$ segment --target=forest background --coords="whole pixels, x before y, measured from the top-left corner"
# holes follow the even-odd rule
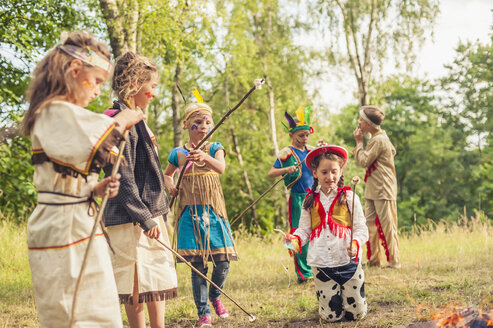
[[[279,149],[291,143],[281,124],[285,110],[292,114],[301,106],[312,106],[312,120],[315,132],[311,137],[311,145],[322,137],[326,142],[342,145],[351,150],[355,145],[352,133],[357,124],[359,105],[372,104],[385,108],[387,116],[383,126],[398,151],[395,160],[399,190],[397,199],[401,232],[410,231],[413,226],[441,220],[454,221],[463,214],[489,220],[493,217],[493,150],[492,146],[493,114],[493,35],[490,30],[490,42],[466,41],[457,44],[455,59],[446,66],[446,74],[438,80],[426,80],[412,73],[417,53],[425,40],[430,37],[440,6],[439,0],[319,0],[301,1],[279,0],[180,0],[170,1],[148,0],[43,0],[0,0],[0,219],[17,224],[24,224],[35,205],[36,191],[32,183],[33,171],[29,139],[20,135],[19,125],[26,106],[24,96],[34,64],[59,41],[61,31],[87,30],[110,45],[115,58],[128,49],[152,58],[160,67],[161,81],[156,97],[148,110],[148,123],[158,138],[162,163],[166,163],[170,150],[187,140],[181,126],[184,103],[175,85],[180,85],[188,101],[195,101],[190,91],[197,86],[206,102],[213,106],[215,123],[253,86],[253,79],[262,77],[267,80],[264,88],[253,93],[213,136],[212,141],[221,141],[227,150],[227,169],[221,178],[230,219],[234,218],[274,182],[266,177]],[[276,227],[287,227],[286,189],[279,185],[235,224],[233,230],[240,225],[252,232],[264,234]],[[311,81],[319,77],[322,84],[328,75],[332,84],[342,77],[340,72],[350,73],[354,82],[354,100],[352,104],[334,109],[320,104],[320,91]],[[101,97],[88,107],[100,113],[110,106],[113,98],[108,83]],[[319,34],[322,47],[313,48],[298,44],[296,39]],[[364,170],[350,160],[345,172],[347,182],[354,175],[364,176]],[[390,74],[384,74],[383,66],[390,63],[398,67]]]

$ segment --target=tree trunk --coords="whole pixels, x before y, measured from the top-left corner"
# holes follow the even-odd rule
[[[241,150],[238,141],[236,133],[234,128],[234,124],[232,120],[229,120],[231,127],[232,138],[235,148],[236,155],[238,159],[239,164],[243,172],[243,179],[247,188],[247,196],[252,204],[255,200],[253,196],[253,193],[247,170],[246,170],[241,153]],[[224,87],[226,104],[227,108],[230,108],[229,97],[229,91],[227,81],[227,77],[225,77],[224,83]],[[251,207],[252,212],[253,220],[257,226],[258,224],[258,216],[256,211],[256,207],[255,205]],[[243,222],[243,216],[242,218],[242,224]]]
[[[119,13],[119,9],[116,0],[99,0],[100,6],[102,11],[103,17],[106,23],[111,46],[114,57],[116,58],[125,52],[125,38],[124,34],[122,18]]]
[[[141,47],[136,43],[138,42],[139,16],[139,5],[137,0],[128,0],[128,2],[119,2],[116,0],[99,0],[99,2],[105,22],[106,22],[109,39],[113,54],[116,59],[127,51],[131,51],[135,52]]]
[[[179,85],[181,81],[181,77],[182,71],[180,64],[177,64],[175,68],[174,84],[172,88],[172,116],[174,139],[174,147],[180,147],[182,143],[182,134],[181,117],[179,108],[179,104],[181,97],[177,85]]]
[[[235,147],[235,151],[237,155],[238,161],[243,171],[243,177],[245,184],[247,188],[247,195],[250,200],[251,204],[255,201],[252,190],[247,170],[245,169],[245,165],[242,158],[241,151],[237,138],[237,136],[231,120],[231,130],[233,141]],[[255,205],[251,207],[253,219],[256,225],[258,225],[258,216],[256,211],[256,207]],[[242,224],[243,222],[243,217],[242,219]]]

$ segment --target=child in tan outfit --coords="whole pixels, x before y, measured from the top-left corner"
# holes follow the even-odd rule
[[[400,268],[398,231],[397,224],[397,207],[396,202],[397,188],[396,173],[394,165],[394,158],[396,151],[385,132],[380,126],[385,116],[384,111],[375,106],[363,106],[360,112],[359,124],[353,134],[356,141],[356,146],[353,152],[357,164],[367,169],[365,177],[366,186],[364,195],[365,201],[365,214],[369,231],[369,240],[367,244],[367,255],[370,266],[381,266],[379,238],[385,250],[387,260],[392,268]],[[366,132],[372,135],[365,148],[363,142],[363,136]]]

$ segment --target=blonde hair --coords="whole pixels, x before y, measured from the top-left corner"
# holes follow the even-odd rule
[[[183,129],[187,129],[189,124],[188,124],[193,113],[198,111],[198,112],[209,115],[212,117],[212,112],[213,112],[211,107],[205,103],[188,103],[185,108],[185,111],[183,121]]]
[[[112,87],[119,101],[124,102],[138,93],[144,84],[152,79],[153,74],[158,74],[157,66],[148,58],[129,51],[124,54],[117,59],[115,64],[112,82]]]
[[[380,108],[376,106],[362,106],[361,108],[370,121],[377,125],[381,125],[385,117],[385,112]]]
[[[75,101],[78,88],[75,81],[71,75],[73,69],[69,66],[75,58],[65,52],[57,46],[48,52],[46,56],[38,63],[32,74],[32,79],[26,93],[26,97],[29,103],[29,107],[24,116],[22,131],[25,135],[29,135],[31,132],[38,114],[46,105],[54,100],[61,99],[69,101]],[[77,31],[69,34],[65,41],[60,45],[70,45],[93,51],[102,56],[110,61],[111,54],[105,44],[95,39],[91,34],[81,31]],[[82,67],[93,67],[84,62]]]

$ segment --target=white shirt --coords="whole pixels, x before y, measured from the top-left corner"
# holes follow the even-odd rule
[[[334,235],[326,225],[323,229],[319,237],[315,237],[309,244],[307,259],[307,264],[313,267],[335,267],[344,265],[349,263],[350,258],[347,252],[347,247],[350,242],[350,235],[345,238],[340,238]],[[357,258],[361,259],[363,245],[368,239],[368,230],[366,224],[366,220],[358,196],[356,195],[356,201],[354,207],[353,239],[358,241],[360,246]],[[311,223],[311,216],[310,211],[302,208],[299,224],[299,226],[293,234],[299,236],[303,246],[309,241],[312,230]],[[328,196],[318,188],[320,195],[320,200],[325,211],[326,219],[329,211],[330,206],[337,194],[337,189],[329,190]],[[346,191],[348,207],[351,212],[354,192],[350,191]]]

